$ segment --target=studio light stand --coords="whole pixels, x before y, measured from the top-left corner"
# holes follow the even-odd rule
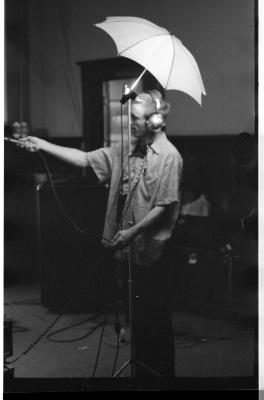
[[[135,377],[136,373],[135,366],[138,365],[147,370],[152,374],[158,377],[162,376],[161,374],[149,367],[140,361],[136,359],[135,348],[136,344],[135,339],[135,307],[134,303],[135,299],[135,270],[134,253],[135,255],[134,241],[128,245],[129,250],[128,261],[129,266],[128,277],[129,301],[129,320],[130,342],[130,357],[113,376],[113,378],[118,377],[127,366],[131,365],[131,377]],[[121,104],[125,104],[127,101],[128,107],[128,169],[128,199],[130,199],[131,191],[132,187],[131,170],[131,157],[132,153],[131,140],[131,101],[136,99],[137,93],[133,89],[135,88],[139,81],[146,71],[146,68],[140,75],[130,88],[126,85],[124,86],[123,95],[120,101]],[[132,216],[131,201],[128,208],[129,227],[133,226],[133,218]],[[121,149],[122,153],[123,155],[123,149]]]

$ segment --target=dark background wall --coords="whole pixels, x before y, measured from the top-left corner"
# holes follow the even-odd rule
[[[167,29],[178,37],[194,56],[199,66],[207,92],[202,108],[187,95],[176,91],[168,92],[167,97],[174,107],[168,121],[168,135],[187,135],[236,134],[243,131],[254,132],[254,68],[254,0],[164,0],[161,5],[160,1],[146,0],[117,0],[113,1],[101,0],[93,1],[75,0],[6,0],[6,35],[7,96],[8,100],[7,119],[11,121],[21,117],[21,89],[24,93],[23,100],[24,115],[34,129],[45,127],[50,136],[82,136],[81,117],[82,111],[80,71],[76,63],[80,61],[108,58],[116,56],[116,50],[113,40],[93,24],[103,21],[107,16],[120,15],[129,15],[145,18]]]
[[[200,68],[207,93],[202,108],[191,98],[180,92],[167,92],[167,98],[173,104],[167,127],[170,140],[177,146],[184,159],[183,194],[192,192],[194,201],[202,192],[207,195],[212,207],[210,218],[204,219],[194,226],[186,224],[181,226],[175,241],[185,238],[186,242],[181,244],[191,247],[218,248],[228,242],[237,254],[247,253],[247,268],[257,270],[256,236],[257,196],[257,144],[252,134],[250,140],[244,141],[236,155],[235,145],[237,137],[241,132],[255,133],[255,118],[254,0],[165,0],[161,2],[150,0],[117,0],[113,1],[61,0],[6,0],[6,47],[5,51],[6,79],[6,108],[5,121],[10,124],[15,120],[27,120],[34,132],[43,128],[53,142],[74,147],[80,147],[83,133],[82,116],[87,110],[83,109],[80,67],[76,63],[83,61],[112,58],[116,55],[115,43],[103,32],[93,25],[112,15],[130,15],[145,18],[166,28],[177,36],[195,57]],[[43,201],[42,192],[36,193],[36,186],[41,174],[46,172],[38,155],[23,152],[8,143],[5,148],[6,183],[5,188],[5,269],[24,279],[35,272],[39,254],[39,222],[43,216],[46,224],[45,238],[57,237],[61,246],[79,242],[79,238],[63,218],[68,230],[63,229],[61,221],[54,227],[54,221],[61,216],[52,193],[49,193],[49,202]],[[48,166],[56,179],[57,191],[63,192],[62,184],[66,185],[66,199],[60,193],[60,198],[71,215],[82,221],[85,210],[76,194],[75,186],[83,189],[82,171],[74,169],[47,156]],[[249,230],[241,232],[241,221],[253,211],[253,221],[249,221]],[[99,217],[104,215],[104,201],[96,204]],[[60,261],[61,252],[50,246],[48,255],[57,254]],[[41,217],[38,212],[38,194],[41,202]],[[92,180],[84,185],[89,199],[89,186]],[[45,239],[41,245],[45,246],[50,243]],[[83,258],[88,248],[83,246]],[[33,251],[28,252],[28,243]],[[49,259],[45,265],[51,265]]]

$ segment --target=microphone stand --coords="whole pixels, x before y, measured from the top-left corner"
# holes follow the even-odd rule
[[[129,265],[128,277],[129,299],[129,314],[130,336],[130,359],[126,361],[123,365],[113,376],[113,378],[118,377],[125,368],[129,365],[131,365],[131,377],[135,377],[136,374],[135,369],[135,365],[137,364],[148,370],[153,374],[159,377],[163,376],[137,359],[136,361],[135,352],[135,309],[134,305],[135,291],[135,268],[134,257],[135,253],[134,242],[133,240],[129,245],[129,255],[128,259]],[[131,151],[131,101],[137,97],[137,93],[133,91],[134,88],[137,84],[143,75],[146,71],[146,68],[133,84],[130,89],[126,84],[124,87],[123,95],[120,101],[121,105],[122,104],[128,103],[128,195],[130,199],[130,196],[132,187],[131,183],[131,161],[130,159],[132,154]],[[133,226],[133,219],[132,215],[131,202],[130,202],[128,210],[129,226]],[[123,149],[120,150],[123,152]]]

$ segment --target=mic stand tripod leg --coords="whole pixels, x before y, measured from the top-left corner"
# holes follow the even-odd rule
[[[159,373],[142,362],[141,362],[137,360],[133,360],[129,359],[123,365],[113,376],[113,378],[114,378],[118,377],[125,368],[131,363],[131,367],[136,364],[140,366],[151,373],[152,374],[158,377],[162,378],[163,376],[163,375]]]
[[[114,378],[118,377],[125,368],[130,364],[131,360],[127,360],[119,370],[117,371],[116,372],[113,376],[113,378]]]
[[[135,363],[151,373],[152,374],[157,376],[158,377],[163,377],[163,375],[158,372],[145,364],[143,362],[136,360]]]

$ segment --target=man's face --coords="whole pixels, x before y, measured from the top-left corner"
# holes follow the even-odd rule
[[[145,105],[141,104],[139,104],[133,103],[131,109],[131,132],[132,136],[139,138],[149,136],[153,133],[149,131],[146,126],[146,121],[147,115],[149,115],[148,111]]]

